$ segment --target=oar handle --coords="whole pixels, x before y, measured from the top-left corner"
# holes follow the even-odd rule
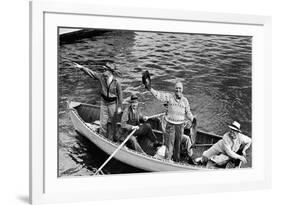
[[[123,146],[135,132],[137,129],[135,128],[119,146],[109,157],[100,167],[95,173],[96,176],[102,169],[115,155]]]
[[[165,115],[165,113],[160,113],[155,115],[149,116],[146,118],[149,119],[159,117],[163,115]]]

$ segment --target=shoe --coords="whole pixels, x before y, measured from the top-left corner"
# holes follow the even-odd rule
[[[155,148],[162,146],[163,144],[158,142],[154,142],[153,145],[154,149]]]
[[[199,157],[195,159],[192,161],[196,164],[202,164],[202,157]]]
[[[196,165],[198,164],[194,161],[195,160],[190,157],[188,157],[187,162],[192,165]]]

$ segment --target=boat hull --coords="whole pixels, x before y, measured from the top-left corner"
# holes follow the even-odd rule
[[[149,171],[182,171],[203,170],[207,170],[206,168],[193,165],[186,164],[173,162],[163,159],[159,159],[155,157],[140,153],[133,150],[126,148],[128,147],[122,147],[117,153],[114,157],[116,159],[131,166],[141,169]],[[83,120],[78,114],[76,110],[72,108],[70,112],[71,119],[75,128],[75,130],[87,138],[102,150],[109,155],[110,155],[117,149],[118,145],[107,139],[96,132],[89,126]]]

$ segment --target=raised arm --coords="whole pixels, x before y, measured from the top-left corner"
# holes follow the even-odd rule
[[[93,71],[90,69],[84,66],[80,65],[76,63],[74,63],[75,67],[76,67],[81,70],[88,75],[93,78],[100,80],[101,76],[102,75],[98,73]]]
[[[123,105],[122,107],[123,99],[123,94],[121,85],[119,81],[117,81],[116,87],[117,91],[117,95],[118,107],[120,107],[122,110]]]
[[[170,95],[172,94],[168,93],[162,92],[156,90],[152,88],[151,87],[150,91],[154,97],[162,102],[166,102],[169,101]]]

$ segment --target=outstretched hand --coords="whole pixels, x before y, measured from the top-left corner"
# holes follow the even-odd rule
[[[138,130],[139,128],[139,126],[132,126],[132,130]]]
[[[85,66],[80,65],[77,63],[73,62],[74,66],[79,69],[81,69]]]
[[[243,156],[241,156],[240,159],[244,165],[245,164],[247,163],[247,159]]]

